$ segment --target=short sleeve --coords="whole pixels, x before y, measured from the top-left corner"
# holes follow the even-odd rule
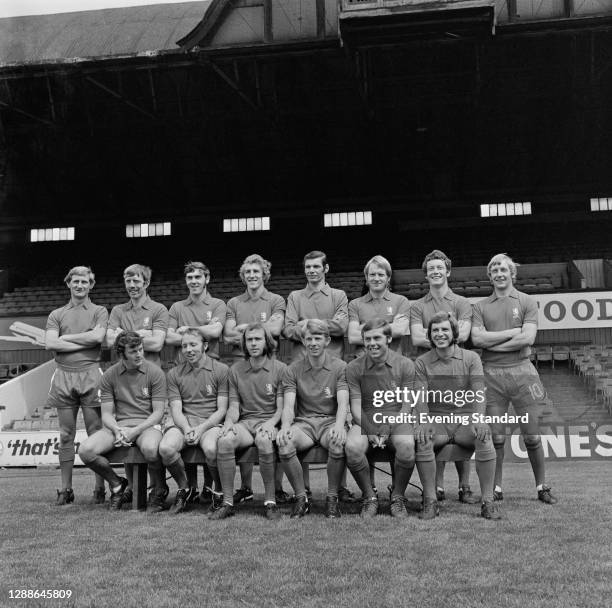
[[[53,310],[49,315],[46,325],[46,331],[52,330],[56,330],[59,335],[60,327],[60,321],[59,317],[58,310]]]
[[[456,317],[458,321],[471,321],[473,314],[472,310],[472,306],[467,298],[460,297],[457,298],[456,313]]]
[[[537,325],[538,321],[538,309],[536,300],[530,296],[526,295],[524,303],[525,310],[523,319],[523,323],[532,323]]]
[[[166,378],[163,372],[159,367],[152,365],[151,368],[151,397],[152,401],[167,400],[167,385]]]
[[[481,302],[477,302],[473,307],[472,326],[477,328],[484,327],[483,315],[482,304]]]
[[[410,307],[409,313],[410,321],[410,325],[420,325],[424,327],[423,312],[423,303],[421,300],[413,301]]]
[[[235,370],[236,365],[233,365],[229,371],[228,377],[229,397],[229,402],[241,402],[238,384],[238,377],[236,369]]]
[[[217,386],[217,396],[228,396],[229,392],[228,384],[229,368],[224,364],[219,363],[215,362],[215,374]]]
[[[425,364],[421,356],[415,360],[415,379],[416,389],[421,389],[427,390],[428,384],[428,377]]]
[[[342,365],[338,365],[336,372],[336,391],[348,391],[349,389],[347,382],[346,373],[346,363],[343,361],[341,361]]]
[[[227,309],[226,305],[223,301],[219,299],[216,303],[212,311],[212,318],[216,318],[223,325],[225,322],[227,314]]]
[[[398,300],[397,312],[395,316],[404,316],[408,318],[410,317],[411,308],[410,303],[405,296],[400,296]]]
[[[271,303],[271,315],[280,313],[284,313],[286,309],[286,305],[285,301],[283,297],[277,294],[273,294],[273,297]]]
[[[297,393],[297,381],[294,370],[293,366],[289,365],[286,370],[283,378],[282,385],[283,393]]]
[[[99,325],[101,327],[107,328],[109,315],[107,309],[102,306],[97,306],[94,318],[95,325]]]
[[[169,311],[169,315],[168,328],[174,330],[175,330],[179,327],[178,314],[178,303],[173,303]]]
[[[287,365],[280,361],[275,360],[276,369],[275,376],[275,383],[277,387],[277,396],[280,396],[284,394],[283,380],[287,369]]]
[[[403,357],[401,359],[401,373],[400,384],[402,388],[406,388],[410,389],[414,388],[415,377],[416,375],[415,370],[415,366],[410,359]]]
[[[360,381],[361,374],[359,369],[358,360],[354,360],[355,363],[352,362],[347,365],[345,374],[350,397],[352,399],[361,399],[361,386]]]
[[[118,329],[121,325],[121,320],[122,316],[120,306],[116,306],[112,308],[108,323],[108,329],[114,330]]]
[[[359,324],[360,320],[359,313],[358,298],[350,301],[348,305],[348,314],[349,322],[357,321]]]
[[[165,332],[167,331],[169,322],[169,315],[168,311],[164,305],[160,304],[156,310],[154,317],[152,321],[152,330],[161,330]]]
[[[112,379],[111,374],[112,374],[112,367],[102,375],[99,386],[101,403],[114,402],[114,391]]]
[[[167,375],[167,384],[168,400],[171,401],[181,400],[182,399],[178,382],[176,370],[176,367],[170,370]]]
[[[232,320],[236,321],[237,317],[237,313],[236,298],[232,298],[227,302],[226,312],[225,316],[226,320]]]

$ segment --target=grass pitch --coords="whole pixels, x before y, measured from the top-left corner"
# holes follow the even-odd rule
[[[87,471],[75,471],[75,506],[57,507],[52,504],[60,473],[21,469],[0,472],[0,606],[182,607],[187,606],[239,607],[244,606],[369,606],[554,607],[610,607],[612,587],[612,552],[610,466],[607,462],[548,462],[546,472],[560,503],[552,508],[537,501],[529,465],[508,463],[505,467],[504,520],[496,523],[479,518],[479,505],[462,505],[456,501],[456,475],[450,466],[447,470],[447,500],[441,504],[441,516],[432,522],[422,522],[414,517],[399,523],[388,516],[388,500],[381,501],[385,513],[372,522],[364,522],[347,507],[341,520],[328,521],[323,517],[325,471],[311,471],[315,511],[300,521],[289,520],[290,505],[283,509],[285,516],[280,522],[269,522],[261,516],[262,490],[257,470],[254,475],[256,499],[234,517],[221,522],[209,522],[201,507],[173,518],[166,513],[151,515],[130,511],[110,513],[105,505],[92,505],[93,476]],[[71,589],[72,598],[61,600],[10,599],[10,589]],[[410,506],[416,508],[420,495],[409,489]],[[378,489],[386,487],[388,477],[377,473]],[[477,486],[476,474],[472,471],[472,487]]]

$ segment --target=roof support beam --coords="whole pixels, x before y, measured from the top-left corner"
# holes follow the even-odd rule
[[[152,70],[150,68],[148,71],[149,82],[152,99],[153,109],[153,110],[156,115],[158,110],[157,103],[157,99],[156,95],[154,79]]]
[[[53,122],[47,119],[37,116],[3,101],[0,100],[0,106],[36,121],[49,126],[54,126]]]
[[[49,102],[50,106],[51,117],[54,123],[56,119],[55,105],[51,85],[50,78],[48,73],[46,79],[46,84]]]
[[[151,113],[130,101],[115,91],[105,85],[101,83],[97,80],[90,76],[86,76],[85,80],[123,102],[126,105],[130,107],[140,113],[154,120],[156,117]]]
[[[210,66],[213,71],[219,75],[251,108],[257,111],[261,109],[240,87],[236,81],[235,81],[229,76],[218,66],[211,60],[207,60],[203,64]]]

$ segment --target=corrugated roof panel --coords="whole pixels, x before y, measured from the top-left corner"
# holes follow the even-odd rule
[[[125,55],[174,49],[179,50],[176,41],[191,31],[202,19],[211,1],[204,1],[154,5],[47,15],[29,16],[0,19],[0,65],[27,63],[37,63],[114,55]]]

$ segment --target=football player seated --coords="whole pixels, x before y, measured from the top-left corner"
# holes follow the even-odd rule
[[[80,446],[79,455],[84,464],[108,481],[111,489],[110,506],[111,510],[120,510],[123,503],[124,493],[128,485],[127,479],[118,476],[104,455],[115,447],[137,445],[147,462],[150,476],[154,483],[154,488],[149,497],[147,512],[155,511],[162,507],[166,492],[166,487],[162,464],[159,457],[158,448],[162,435],[160,425],[164,412],[167,396],[166,379],[160,367],[145,359],[142,335],[132,331],[119,333],[114,346],[120,360],[104,373],[100,382],[101,411],[104,428],[91,435]]]
[[[277,436],[280,458],[286,475],[294,489],[296,501],[290,518],[302,518],[311,508],[307,498],[302,468],[296,453],[306,451],[317,444],[328,450],[327,470],[328,484],[325,515],[329,518],[337,518],[341,515],[338,505],[338,494],[342,476],[345,467],[344,448],[349,397],[345,374],[346,362],[327,353],[327,348],[330,343],[329,327],[326,321],[311,318],[304,323],[302,339],[307,354],[288,365],[283,383],[284,399],[280,430]]]
[[[419,515],[420,519],[434,519],[439,513],[435,490],[435,463],[432,445],[427,428],[419,424],[418,414],[423,410],[423,403],[413,404],[411,398],[405,399],[403,391],[411,391],[414,386],[415,373],[413,362],[390,349],[392,334],[390,324],[383,318],[374,318],[365,323],[361,330],[366,354],[351,361],[346,370],[353,424],[348,434],[345,448],[347,463],[363,494],[361,517],[372,518],[378,513],[378,499],[370,483],[367,453],[370,447],[379,448],[390,447],[394,452],[394,482],[391,494],[390,513],[395,518],[408,518],[404,494],[416,463],[423,489],[423,508]],[[402,391],[388,403],[375,402],[379,396],[397,389]]]
[[[231,367],[229,374],[229,407],[217,446],[217,463],[224,496],[223,506],[210,518],[223,519],[234,513],[234,481],[236,465],[235,450],[255,445],[258,451],[260,472],[263,480],[265,493],[264,504],[265,516],[269,519],[279,519],[281,515],[277,507],[275,496],[275,442],[283,406],[282,382],[287,366],[273,357],[275,342],[269,330],[261,323],[252,323],[247,325],[242,335],[242,351],[246,354]]]
[[[210,511],[213,514],[221,505],[222,499],[221,488],[216,462],[217,439],[228,408],[228,366],[206,355],[208,343],[198,328],[188,328],[182,333],[181,346],[184,362],[177,365],[168,372],[168,392],[173,424],[166,428],[159,449],[162,461],[177,483],[178,489],[174,503],[170,510],[171,515],[185,511],[188,499],[189,485],[181,452],[186,446],[200,446],[216,486]]]
[[[458,347],[459,325],[453,314],[445,311],[435,313],[428,325],[427,336],[433,348],[416,359],[417,388],[427,391],[430,416],[439,416],[442,422],[431,422],[434,433],[434,451],[438,451],[449,443],[475,450],[476,470],[479,479],[482,499],[481,516],[487,519],[502,519],[498,503],[493,502],[493,496],[496,455],[489,426],[471,415],[484,415],[486,406],[483,366],[479,357],[475,352]]]

